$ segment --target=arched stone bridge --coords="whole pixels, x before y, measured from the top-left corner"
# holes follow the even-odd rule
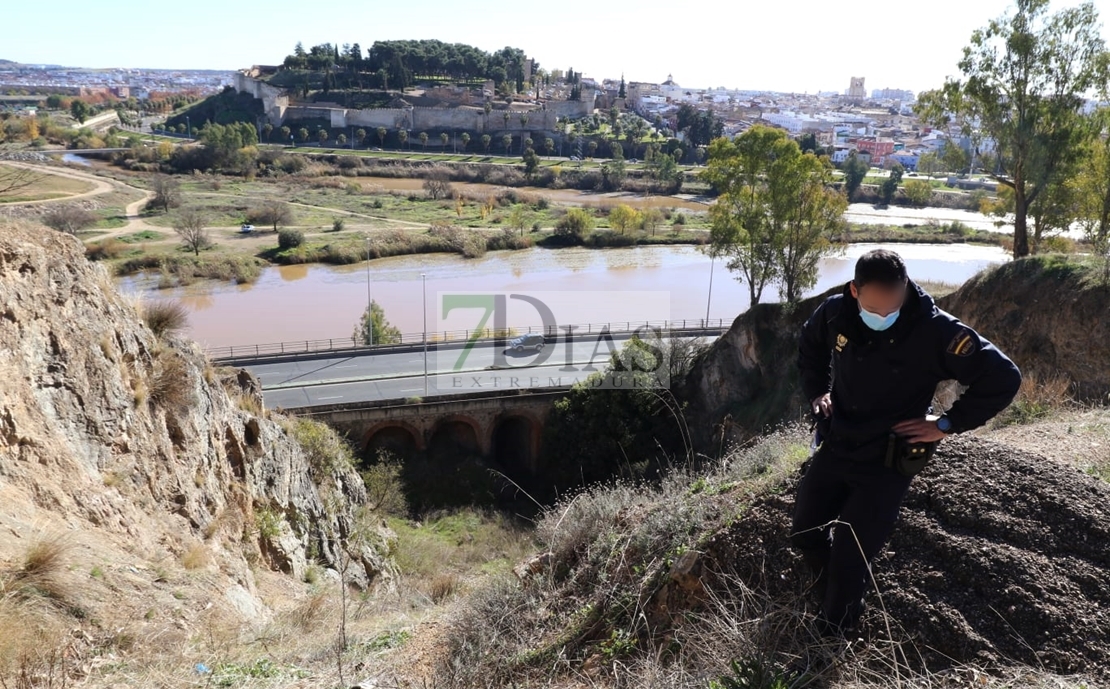
[[[513,471],[534,474],[540,469],[537,464],[543,427],[554,402],[567,392],[567,388],[546,388],[535,390],[498,391],[486,393],[433,397],[412,404],[397,401],[363,402],[302,409],[284,409],[289,413],[322,421],[343,433],[367,455],[382,449],[404,457],[420,451],[442,458],[470,455],[488,458]]]

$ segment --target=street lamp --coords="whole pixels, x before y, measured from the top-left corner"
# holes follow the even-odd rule
[[[424,363],[424,394],[426,398],[428,394],[428,363],[427,346],[428,342],[427,331],[427,312],[426,289],[426,273],[421,273],[422,283],[423,320],[423,341]]]
[[[708,328],[709,321],[710,305],[712,292],[713,274],[715,263],[715,252],[711,258],[711,267],[709,285],[709,289],[707,299],[707,305],[705,323],[705,327]]]
[[[370,253],[371,239],[367,235],[367,262],[366,266],[367,288],[367,315],[368,321],[367,335],[368,345],[373,347],[373,331],[372,308],[371,286]]]

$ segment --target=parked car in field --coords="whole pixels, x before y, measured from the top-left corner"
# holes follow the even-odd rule
[[[255,228],[252,224],[245,223],[241,225],[240,230],[241,233],[250,233],[254,232]]]
[[[545,345],[545,339],[543,335],[538,333],[531,333],[516,337],[510,341],[508,346],[505,351],[522,352],[528,349],[536,351],[541,351]]]

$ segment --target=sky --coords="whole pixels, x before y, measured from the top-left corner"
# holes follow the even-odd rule
[[[1011,0],[932,0],[925,2],[790,0],[680,3],[673,0],[563,0],[558,3],[514,3],[486,0],[436,0],[311,3],[277,0],[258,2],[195,0],[188,2],[54,0],[46,12],[38,2],[7,2],[0,19],[0,59],[83,67],[180,68],[233,70],[256,64],[278,64],[296,45],[360,43],[364,50],[376,40],[431,38],[474,45],[490,52],[508,45],[522,49],[547,69],[572,67],[595,79],[624,77],[630,81],[662,82],[670,74],[681,86],[737,88],[791,92],[845,91],[852,76],[866,77],[866,89],[899,88],[917,92],[941,85],[946,76],[957,74],[957,63],[972,32],[1006,11]],[[1105,26],[1110,19],[1110,0],[1093,0]],[[1053,8],[1078,4],[1078,0],[1053,0]]]

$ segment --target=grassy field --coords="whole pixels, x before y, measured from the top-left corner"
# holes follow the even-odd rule
[[[101,225],[84,234],[91,258],[110,261],[119,275],[146,270],[160,270],[165,287],[210,278],[249,282],[257,278],[264,265],[320,262],[344,265],[375,257],[449,251],[474,258],[490,250],[520,249],[538,245],[553,246],[553,229],[571,206],[563,199],[556,203],[538,192],[501,188],[448,199],[429,199],[423,190],[385,191],[366,178],[334,176],[290,177],[273,181],[199,175],[181,178],[181,205],[198,209],[206,218],[211,246],[196,256],[183,247],[172,227],[176,214],[147,209],[136,231],[106,235],[114,223],[122,223],[122,207],[138,193],[121,191],[104,196]],[[656,244],[704,244],[708,239],[708,213],[663,208],[655,230],[636,229],[621,234],[611,227],[606,209],[587,207],[595,225],[582,244],[595,248]],[[974,230],[958,224],[907,226],[850,225],[837,239],[844,243],[904,242],[1004,244],[1005,235]],[[254,234],[244,235],[237,230],[267,198],[288,201],[294,217],[282,226],[298,230],[303,237],[298,247],[279,248],[277,232],[259,222]],[[127,179],[139,186],[143,181]]]
[[[37,176],[32,183],[28,186],[14,190],[7,194],[0,194],[0,204],[5,203],[46,200],[66,197],[87,192],[93,189],[93,185],[87,182],[57,175],[42,174]],[[4,180],[22,171],[18,169],[7,165],[0,165],[0,187],[5,186]]]

